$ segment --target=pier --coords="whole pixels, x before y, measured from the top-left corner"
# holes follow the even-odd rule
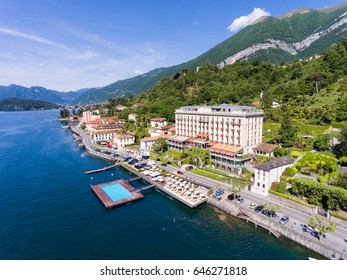
[[[142,191],[155,187],[155,185],[153,184],[146,186],[137,190],[138,192],[142,192]]]
[[[138,177],[134,178],[127,180],[127,182],[132,182],[140,179],[144,179],[141,177]]]
[[[73,138],[77,141],[82,141],[82,137],[75,133],[73,134]]]
[[[133,180],[142,179],[150,185],[145,187],[139,190],[140,192],[147,189],[152,188],[154,188],[158,190],[163,192],[179,201],[187,206],[191,208],[195,208],[204,203],[207,202],[207,198],[195,201],[190,200],[180,194],[169,188],[165,186],[151,180],[141,173],[138,172],[126,165],[121,162],[120,165],[121,166],[139,177],[135,178]]]
[[[109,166],[99,169],[92,170],[84,172],[86,175],[89,174],[100,172],[102,172],[110,169],[115,167],[119,165],[120,164],[115,164],[110,166]]]

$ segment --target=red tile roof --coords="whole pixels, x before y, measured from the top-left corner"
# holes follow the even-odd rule
[[[226,155],[233,156],[237,153],[241,151],[244,148],[239,146],[235,146],[224,144],[217,144],[211,147],[210,152],[220,154]]]
[[[152,118],[151,121],[161,122],[166,121],[166,118]]]

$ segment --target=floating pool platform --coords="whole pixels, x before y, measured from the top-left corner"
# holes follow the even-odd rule
[[[133,202],[142,199],[143,195],[129,184],[123,180],[118,180],[95,185],[91,187],[93,191],[99,198],[106,208],[111,208],[119,206]]]

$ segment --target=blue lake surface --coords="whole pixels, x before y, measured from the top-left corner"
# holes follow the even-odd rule
[[[160,259],[196,259],[251,260],[255,259],[274,260],[306,259],[310,256],[320,258],[308,250],[287,240],[279,240],[260,229],[227,215],[207,205],[192,209],[155,190],[144,191],[144,199],[122,207],[107,210],[91,190],[90,185],[115,180],[133,178],[132,174],[119,168],[85,176],[84,171],[105,167],[108,163],[90,156],[86,152],[79,150],[78,144],[74,143],[71,132],[60,128],[61,122],[54,119],[60,114],[56,111],[16,112],[0,112],[0,259],[80,260],[115,259],[133,260],[138,259],[149,260]],[[141,187],[142,182],[139,180],[132,183],[135,188]]]

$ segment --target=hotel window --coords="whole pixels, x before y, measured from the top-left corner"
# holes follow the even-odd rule
[[[263,184],[263,188],[265,188],[265,184]]]
[[[257,184],[258,188],[260,185],[259,181]]]

